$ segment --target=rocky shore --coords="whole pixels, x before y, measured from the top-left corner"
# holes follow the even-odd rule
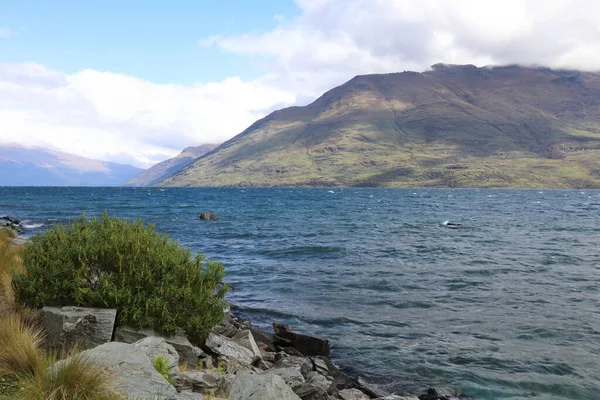
[[[141,399],[186,400],[219,399],[342,400],[456,400],[459,396],[445,388],[432,388],[420,396],[386,393],[340,371],[330,360],[330,346],[327,340],[295,332],[289,326],[273,322],[273,334],[257,328],[248,321],[229,315],[223,324],[215,327],[201,346],[195,346],[182,334],[167,338],[148,330],[136,330],[126,327],[115,327],[116,310],[75,307],[43,307],[41,320],[48,335],[46,342],[49,347],[56,348],[78,346],[85,351],[81,353],[114,375],[117,388],[130,398]],[[154,366],[159,358],[164,361],[169,371],[161,376]]]
[[[457,400],[466,398],[447,388],[432,387],[419,396],[403,393],[387,393],[355,376],[346,374],[330,361],[330,344],[328,340],[296,332],[290,326],[274,322],[272,334],[255,326],[248,320],[228,313],[224,323],[213,328],[204,342],[192,344],[185,335],[165,336],[150,330],[138,330],[125,326],[115,326],[117,310],[71,306],[47,307],[41,309],[40,322],[45,333],[45,348],[56,350],[78,347],[82,355],[113,375],[115,387],[129,398],[139,400],[201,400],[205,399],[262,400],[274,399],[287,400]],[[15,218],[1,217],[0,229],[19,230],[21,222]],[[17,237],[17,243],[21,244],[25,240]]]

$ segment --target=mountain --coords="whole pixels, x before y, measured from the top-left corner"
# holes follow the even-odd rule
[[[243,132],[194,162],[173,176],[157,184],[165,186],[343,186],[394,187],[499,187],[600,188],[600,73],[517,66],[489,67],[436,64],[430,71],[358,76],[325,94],[308,106],[281,109],[256,122]]]
[[[150,186],[175,174],[193,162],[197,158],[213,150],[218,145],[210,144],[204,144],[196,147],[188,147],[181,152],[178,156],[164,161],[155,165],[129,180],[125,184],[125,186],[135,186],[139,187],[146,186]]]
[[[117,186],[139,173],[142,169],[129,165],[115,163],[96,160],[42,148],[27,148],[17,145],[0,145],[0,186]]]

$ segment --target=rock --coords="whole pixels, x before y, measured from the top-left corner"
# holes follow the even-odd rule
[[[229,400],[301,400],[284,381],[279,375],[255,375],[246,372],[238,374],[232,383]]]
[[[273,326],[275,331],[274,340],[275,345],[283,347],[291,347],[306,356],[324,356],[329,358],[330,354],[330,349],[329,342],[330,341],[307,335],[299,334],[292,332],[290,327],[286,325],[282,325],[274,321]]]
[[[169,370],[171,374],[178,372],[179,360],[179,355],[174,347],[165,341],[165,339],[161,337],[147,337],[134,343],[133,345],[143,349],[145,353],[153,363],[155,362],[158,357],[162,357],[167,362]]]
[[[182,393],[177,393],[171,397],[167,398],[167,400],[203,400],[205,399],[203,395],[199,393],[187,392],[180,392]]]
[[[230,339],[224,336],[211,332],[208,337],[205,343],[206,347],[216,354],[232,359],[249,366],[253,364],[257,359],[253,352]]]
[[[99,346],[89,350],[83,351],[80,355],[84,357],[89,357],[91,362],[105,369],[115,377],[114,383],[116,388],[128,397],[141,400],[151,399],[155,400],[167,398],[175,395],[176,391],[174,387],[166,381],[164,377],[155,370],[150,360],[146,354],[143,348],[130,344],[111,342]]]
[[[77,307],[68,306],[63,308],[53,307],[44,307],[41,312],[43,327],[47,334],[45,343],[49,347],[56,349],[64,348],[69,349],[77,345],[79,349],[83,350],[92,348],[111,341],[113,333],[116,314],[116,309],[108,309]]]
[[[306,375],[306,381],[311,384],[320,388],[326,391],[330,388],[333,381],[333,379],[328,378],[315,371],[309,371]]]
[[[339,396],[344,400],[369,400],[372,398],[361,391],[357,389],[345,389],[340,391],[339,392]]]
[[[427,393],[419,396],[419,400],[458,400],[458,395],[452,389],[444,387],[430,387],[427,391]]]
[[[275,348],[273,335],[255,327],[249,327],[250,330],[258,345],[260,349],[262,342],[262,346],[266,346],[268,350],[266,351],[276,352],[276,348]]]
[[[180,363],[186,363],[191,367],[196,368],[206,356],[200,348],[192,345],[184,334],[180,333],[176,335],[164,338],[166,342],[174,347],[178,354]],[[162,337],[157,333],[150,329],[143,329],[137,330],[127,326],[119,327],[115,330],[115,341],[126,343],[134,343],[146,337]]]
[[[15,231],[19,233],[24,233],[22,223],[19,219],[13,217],[7,216],[3,216],[1,217],[0,218],[0,227],[8,228],[10,230]]]
[[[262,359],[262,354],[256,343],[254,338],[250,330],[243,330],[235,334],[231,339],[232,341],[246,348],[252,352],[255,360]]]
[[[287,385],[294,389],[300,386],[306,382],[304,377],[299,368],[291,367],[286,368],[273,368],[262,373],[259,375],[277,375],[281,377]]]
[[[311,359],[303,357],[290,356],[279,360],[273,365],[273,369],[284,368],[294,368],[299,370],[302,375],[306,377],[309,372],[313,370]]]
[[[311,358],[311,360],[313,364],[313,369],[320,374],[326,376],[331,376],[331,372],[327,363],[325,360],[319,357],[313,357],[315,358]]]
[[[222,375],[214,371],[188,371],[175,374],[173,378],[175,382],[174,385],[178,391],[188,391],[200,393],[207,393],[217,388],[222,377]]]
[[[204,212],[200,214],[199,219],[202,220],[211,221],[215,221],[219,219],[212,213],[210,212]]]
[[[320,387],[309,383],[304,383],[304,384],[294,389],[294,392],[303,400],[328,400],[331,398],[327,392],[327,391]]]
[[[414,396],[407,396],[391,395],[387,395],[389,396],[379,397],[376,399],[374,400],[419,400],[419,398]]]

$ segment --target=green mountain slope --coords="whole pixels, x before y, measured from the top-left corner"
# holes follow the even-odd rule
[[[554,71],[547,68],[458,66],[437,64],[431,71],[422,73],[408,72],[394,74],[359,76],[325,94],[310,105],[279,110],[258,121],[243,132],[157,185],[172,186],[352,186],[411,187],[600,187],[600,74],[574,71]]]
[[[153,166],[125,182],[124,186],[133,186],[137,187],[150,186],[175,174],[193,162],[197,158],[213,150],[218,145],[210,144],[205,144],[195,147],[188,147],[175,157],[164,161]]]

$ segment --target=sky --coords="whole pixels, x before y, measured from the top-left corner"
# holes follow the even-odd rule
[[[292,105],[306,105],[326,91],[360,74],[426,70],[436,62],[484,65],[521,64],[600,71],[600,2],[589,0],[309,0],[136,1],[16,1],[0,0],[0,142],[51,148],[86,157],[147,167],[179,153],[185,146],[224,142],[276,109]]]

